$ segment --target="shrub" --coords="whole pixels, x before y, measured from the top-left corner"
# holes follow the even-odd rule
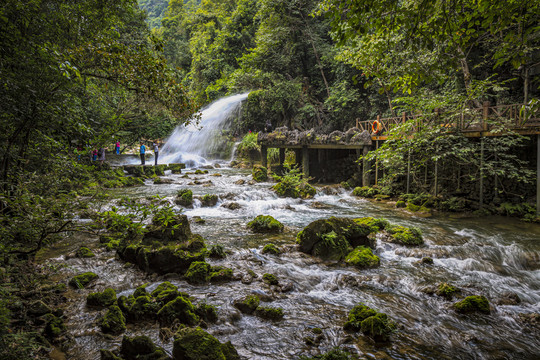
[[[236,151],[239,157],[248,159],[251,151],[259,151],[260,147],[257,143],[257,139],[258,133],[256,133],[252,132],[245,135],[238,146]]]
[[[280,197],[305,198],[312,198],[316,193],[315,188],[310,185],[305,177],[300,172],[298,168],[292,168],[285,164],[285,173],[283,176],[273,175],[273,177],[278,183],[271,187]]]
[[[268,179],[268,175],[267,173],[268,171],[266,167],[260,166],[254,166],[252,170],[252,176],[254,181],[259,182],[263,182],[267,180]]]

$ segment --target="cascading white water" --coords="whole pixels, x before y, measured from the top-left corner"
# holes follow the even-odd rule
[[[238,109],[242,101],[246,99],[249,93],[235,95],[220,99],[212,103],[201,111],[201,119],[198,125],[192,124],[186,126],[182,125],[177,127],[168,139],[162,149],[161,154],[160,162],[165,163],[184,163],[189,167],[194,167],[206,164],[210,156],[223,144],[223,140],[220,136],[222,130],[226,129],[230,123],[231,117],[234,111]]]

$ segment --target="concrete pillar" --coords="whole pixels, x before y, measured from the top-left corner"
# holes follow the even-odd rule
[[[304,177],[308,178],[309,176],[309,150],[307,146],[303,146],[302,149],[302,169],[304,176]]]
[[[300,168],[301,164],[301,150],[299,149],[294,149],[295,155],[295,166],[299,168]]]
[[[261,145],[261,163],[263,167],[267,168],[267,147],[265,145]]]
[[[285,162],[286,150],[285,148],[279,148],[279,165],[282,166],[283,166],[284,162]]]
[[[539,216],[540,218],[540,134],[538,135],[537,136],[537,192],[536,196],[537,216]]]
[[[369,152],[369,146],[365,145],[364,147],[363,145],[363,152],[362,171],[363,171],[362,178],[362,186],[368,186],[370,185],[368,167],[369,167],[369,163],[367,159],[366,160],[366,156]]]

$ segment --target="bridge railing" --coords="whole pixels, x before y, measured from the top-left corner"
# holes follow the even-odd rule
[[[442,114],[438,110],[430,114],[410,114],[402,113],[400,117],[382,118],[378,116],[376,120],[361,121],[357,118],[355,126],[361,130],[366,130],[373,133],[375,128],[374,123],[377,120],[380,125],[380,131],[376,133],[380,135],[388,134],[391,129],[396,126],[401,125],[408,121],[416,119],[411,125],[411,129],[414,133],[421,127],[431,125],[436,125],[466,133],[469,132],[482,132],[491,131],[503,125],[508,129],[517,130],[540,127],[540,114],[527,118],[523,112],[523,105],[519,104],[491,106],[486,101],[481,108],[467,109],[457,113],[449,114]]]

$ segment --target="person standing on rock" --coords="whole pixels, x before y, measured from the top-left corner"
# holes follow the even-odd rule
[[[158,163],[158,159],[159,149],[157,141],[153,142],[154,153],[155,157],[155,164],[157,167]]]
[[[116,154],[119,155],[120,151],[120,143],[117,139],[115,146]]]
[[[145,165],[145,156],[146,148],[143,142],[141,142],[140,151],[141,165]]]

